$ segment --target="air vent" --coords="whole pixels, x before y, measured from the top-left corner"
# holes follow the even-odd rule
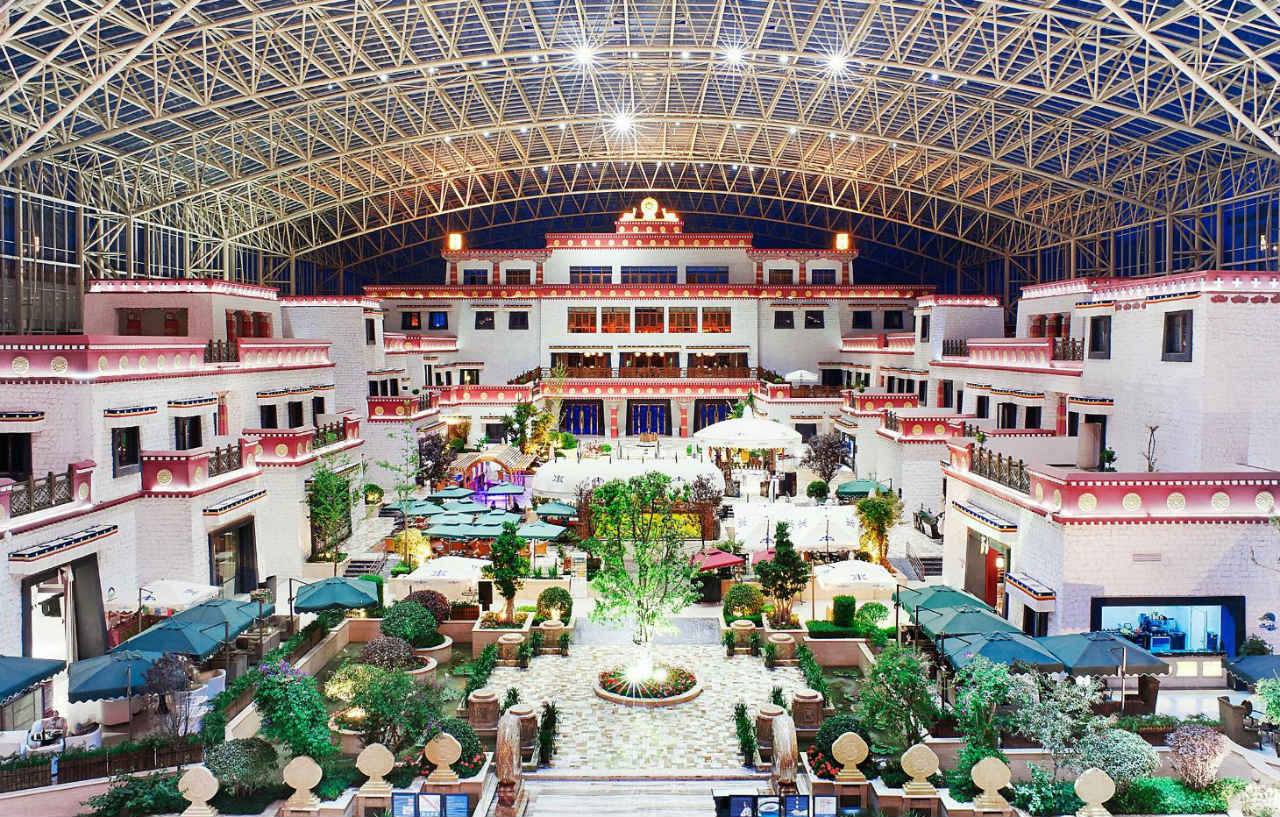
[[[1141,562],[1162,562],[1162,553],[1140,553],[1134,552],[1132,561],[1136,563]]]

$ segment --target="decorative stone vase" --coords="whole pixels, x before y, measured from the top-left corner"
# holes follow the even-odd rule
[[[820,727],[823,719],[821,694],[811,689],[804,689],[794,693],[791,709],[796,728],[808,730],[815,730]]]
[[[472,692],[468,699],[467,720],[474,730],[496,730],[499,719],[500,702],[496,691],[486,688],[482,688]]]
[[[520,646],[524,640],[524,635],[520,633],[505,633],[499,637],[497,642],[500,661],[516,662],[518,658],[518,651]]]
[[[548,619],[539,625],[539,629],[542,633],[542,645],[541,652],[559,652],[558,642],[561,634],[565,631],[564,623],[557,619]]]
[[[527,755],[536,748],[538,728],[538,720],[535,708],[532,704],[524,703],[519,703],[508,708],[507,713],[513,715],[519,720],[520,732],[520,747],[522,755]]]
[[[768,636],[769,643],[775,644],[776,652],[776,657],[778,661],[791,661],[795,659],[796,642],[794,637],[787,633],[774,633]]]
[[[736,648],[745,648],[749,647],[751,634],[757,629],[752,621],[737,619],[730,624],[730,629],[733,633]]]
[[[767,703],[759,706],[755,719],[755,723],[758,747],[762,760],[769,760],[772,745],[772,720],[782,714],[784,710],[775,704]]]

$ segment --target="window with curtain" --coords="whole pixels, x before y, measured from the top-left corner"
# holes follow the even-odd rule
[[[477,330],[493,330],[495,327],[495,313],[491,310],[481,310],[474,313],[474,328]]]
[[[187,450],[202,447],[202,423],[199,415],[195,416],[175,418],[175,450]]]
[[[606,266],[569,266],[570,284],[607,284],[612,283],[612,267]]]
[[[514,285],[527,285],[531,283],[531,271],[527,268],[510,268],[505,271],[505,280],[507,284]]]
[[[670,307],[668,315],[668,331],[672,333],[696,333],[698,329],[698,315],[696,307]]]
[[[805,329],[821,329],[825,328],[825,312],[822,310],[805,310]]]
[[[463,285],[486,285],[489,281],[489,271],[486,269],[467,269],[463,271]]]
[[[687,266],[686,271],[686,282],[690,284],[729,284],[729,268],[725,266]]]
[[[421,322],[421,312],[417,311],[411,312],[401,312],[401,330],[420,330],[422,325]]]
[[[836,270],[832,268],[820,268],[810,270],[810,279],[812,284],[827,285],[834,285],[836,282]]]
[[[1162,360],[1187,362],[1192,360],[1192,326],[1193,314],[1191,310],[1182,310],[1165,314]]]
[[[429,328],[432,330],[445,330],[449,328],[448,311],[433,311],[429,313]]]
[[[794,271],[789,268],[770,268],[767,273],[767,282],[771,285],[793,285],[795,281]]]
[[[672,284],[677,283],[677,268],[664,266],[622,266],[620,270],[621,284]]]
[[[727,333],[732,331],[731,320],[731,311],[729,307],[702,307],[702,331],[706,333]]]
[[[526,311],[513,311],[508,313],[508,330],[529,330],[529,313]]]
[[[635,332],[640,333],[664,333],[664,311],[662,307],[636,307],[635,312]]]
[[[606,333],[627,333],[631,331],[630,307],[602,307],[601,312],[601,332]]]
[[[567,332],[572,333],[595,333],[597,329],[597,310],[593,307],[569,307],[567,314]]]
[[[792,329],[795,327],[794,316],[794,312],[789,310],[774,310],[774,329]]]

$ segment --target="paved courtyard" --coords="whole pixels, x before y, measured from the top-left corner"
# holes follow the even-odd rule
[[[665,771],[676,775],[693,771],[741,769],[732,715],[735,702],[746,701],[753,717],[756,706],[768,702],[772,686],[781,686],[787,698],[806,685],[795,667],[765,668],[761,659],[747,656],[726,659],[723,649],[714,645],[658,644],[650,648],[656,660],[690,668],[702,681],[705,689],[695,700],[669,707],[629,707],[597,699],[591,687],[599,671],[633,662],[640,653],[633,645],[574,645],[568,658],[552,655],[535,658],[527,670],[502,667],[495,669],[488,685],[502,695],[508,687],[519,687],[522,701],[540,705],[543,700],[555,701],[561,713],[557,754],[552,767],[557,770],[592,771]]]

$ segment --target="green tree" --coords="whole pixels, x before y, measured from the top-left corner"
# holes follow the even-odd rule
[[[437,433],[433,433],[421,436],[418,441],[418,452],[419,472],[422,478],[429,484],[441,482],[447,478],[449,469],[457,455],[457,451],[453,448],[443,436]]]
[[[756,567],[763,590],[776,601],[772,620],[777,624],[786,625],[795,620],[791,610],[792,599],[807,587],[811,574],[810,566],[795,549],[789,537],[789,525],[780,521],[775,526],[774,559],[760,562]]]
[[[858,686],[857,717],[870,728],[880,747],[892,753],[900,752],[922,740],[927,730],[938,720],[940,713],[934,700],[928,659],[912,649],[891,644],[882,651],[862,682]]]
[[[699,598],[693,583],[698,572],[685,550],[680,523],[673,515],[674,504],[684,499],[684,493],[673,490],[670,476],[656,472],[651,472],[624,480],[614,480],[595,487],[590,494],[592,523],[597,537],[588,549],[601,561],[591,585],[598,597],[590,616],[594,622],[632,622],[634,643],[647,646],[657,627],[667,618]]]
[[[862,550],[866,552],[876,561],[886,567],[890,567],[888,560],[889,544],[889,531],[902,519],[903,505],[896,495],[891,492],[869,496],[859,501],[856,510],[863,531],[859,543]]]
[[[351,705],[364,711],[360,729],[365,743],[381,743],[394,752],[398,752],[436,726],[439,720],[438,708],[445,700],[440,686],[419,687],[406,672],[396,670],[372,669],[362,683],[356,687]]]
[[[523,579],[529,569],[529,560],[520,553],[527,547],[526,540],[516,535],[516,527],[514,523],[505,523],[501,533],[491,546],[490,565],[485,568],[485,574],[492,579],[500,594],[505,599],[504,620],[509,622],[514,620],[516,592],[523,586]]]
[[[1056,681],[1040,673],[1035,673],[1032,684],[1015,684],[1011,690],[1010,699],[1015,714],[1013,725],[1018,733],[1040,744],[1052,759],[1051,777],[1056,778],[1060,767],[1069,762],[1076,749],[1099,718],[1093,712],[1093,707],[1101,698],[1100,688],[1096,679],[1089,678],[1080,684],[1074,677]]]
[[[529,443],[530,422],[537,413],[537,410],[531,402],[519,402],[514,407],[512,413],[502,419],[504,439],[524,452],[527,448]]]
[[[401,507],[406,507],[416,488],[421,462],[417,432],[411,425],[392,433],[391,437],[398,445],[399,455],[397,459],[377,461],[377,465],[391,474],[393,481],[391,489]],[[402,528],[401,537],[402,561],[409,563],[409,527],[406,523]]]
[[[346,460],[336,461],[333,456],[322,457],[317,463],[306,488],[311,530],[311,557],[313,561],[333,560],[341,541],[351,534],[351,510],[355,497],[355,490],[349,478],[344,475]]]

